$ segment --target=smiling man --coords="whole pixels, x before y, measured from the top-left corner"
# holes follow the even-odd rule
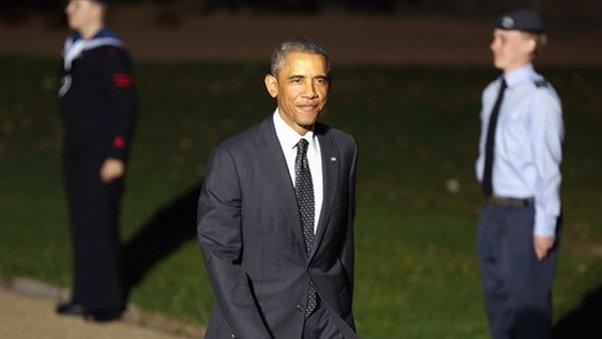
[[[546,42],[542,19],[536,12],[529,10],[517,10],[501,16],[496,23],[490,48],[493,54],[493,64],[504,73],[484,89],[482,98],[480,152],[476,165],[477,177],[481,183],[486,201],[478,227],[480,265],[486,307],[493,338],[550,338],[551,320],[551,290],[557,256],[558,222],[561,214],[559,193],[561,180],[560,165],[562,157],[561,143],[564,134],[560,100],[551,85],[533,69],[532,61]]]
[[[357,149],[354,139],[345,133],[317,122],[326,105],[331,83],[328,56],[321,45],[312,40],[298,39],[281,43],[274,52],[271,61],[271,72],[264,78],[267,91],[277,102],[277,110],[261,123],[240,134],[221,143],[211,152],[198,207],[198,239],[203,250],[206,268],[217,300],[206,333],[206,338],[356,338],[352,309],[354,258],[353,232],[355,176]]]

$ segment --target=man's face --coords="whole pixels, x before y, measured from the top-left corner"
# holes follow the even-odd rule
[[[493,61],[496,68],[506,71],[509,71],[520,67],[531,61],[532,54],[536,46],[534,39],[522,32],[514,30],[510,30],[494,29],[493,36],[490,48],[493,53]]]
[[[90,0],[70,0],[67,5],[65,9],[65,13],[67,14],[68,24],[70,28],[76,31],[81,31],[92,23],[99,19],[102,9],[102,5]]]
[[[272,97],[276,98],[279,112],[285,122],[301,135],[312,129],[326,104],[330,85],[325,59],[322,55],[294,52],[285,56],[284,60],[277,75],[268,74],[265,78],[266,88]]]

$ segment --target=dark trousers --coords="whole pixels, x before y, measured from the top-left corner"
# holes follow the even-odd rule
[[[340,333],[338,328],[332,319],[326,306],[322,305],[312,313],[305,321],[303,335],[303,339],[344,339],[344,336]]]
[[[64,165],[65,183],[69,210],[74,258],[74,267],[72,301],[93,310],[123,309],[125,304],[125,294],[123,269],[122,248],[119,241],[118,220],[121,199],[123,191],[123,184],[121,180],[106,184],[102,183],[99,176],[101,166],[103,159],[99,157],[87,157],[83,156],[66,156]]]
[[[538,339],[551,337],[551,291],[557,257],[557,243],[543,261],[538,261],[533,247],[534,207],[498,206],[486,204],[478,225],[478,247],[481,276],[483,284],[485,304],[493,339],[520,338]]]

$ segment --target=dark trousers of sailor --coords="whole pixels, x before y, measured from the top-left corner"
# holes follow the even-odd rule
[[[338,328],[332,319],[329,311],[325,305],[320,305],[305,321],[303,335],[303,339],[344,339],[344,336],[340,333]]]
[[[65,156],[64,169],[66,189],[70,217],[74,262],[72,302],[81,304],[92,310],[121,309],[125,306],[125,296],[122,248],[119,240],[118,219],[121,199],[123,192],[123,182],[119,180],[106,184],[100,180],[100,168],[103,161],[102,157],[87,156],[83,153],[75,156]]]
[[[546,339],[551,337],[551,290],[558,253],[558,235],[555,246],[542,261],[538,261],[533,247],[533,233],[535,212],[533,206],[501,206],[485,204],[478,226],[478,245],[480,269],[483,285],[485,304],[492,336],[495,339],[523,338],[536,339]]]

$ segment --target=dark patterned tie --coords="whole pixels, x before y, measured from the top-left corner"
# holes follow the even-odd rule
[[[307,158],[308,141],[302,138],[297,145],[297,155],[295,161],[295,193],[300,214],[305,248],[306,257],[309,257],[312,249],[314,238],[314,219],[315,215],[314,194],[312,179]],[[311,282],[308,289],[308,298],[304,316],[308,317],[317,307],[317,294],[315,288]]]
[[[494,156],[495,138],[498,118],[501,105],[507,85],[504,79],[502,78],[497,98],[491,113],[489,120],[486,139],[485,152],[485,161],[482,187],[485,197],[489,198],[493,194],[492,175],[492,171]]]

